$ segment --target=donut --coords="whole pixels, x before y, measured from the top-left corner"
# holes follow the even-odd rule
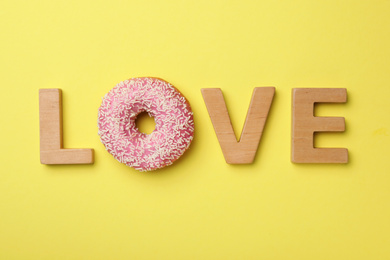
[[[140,171],[150,171],[162,168],[171,164],[179,158],[189,147],[194,136],[194,127],[193,114],[189,103],[183,95],[173,86],[169,83],[159,78],[147,77],[142,77],[138,78],[132,78],[119,83],[105,95],[99,108],[98,113],[98,134],[107,151],[118,161]],[[148,113],[155,121],[155,129],[152,133],[148,134],[140,132],[136,126],[135,121],[138,115],[143,112]]]

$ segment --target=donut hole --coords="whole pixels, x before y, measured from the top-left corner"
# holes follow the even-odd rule
[[[150,114],[144,111],[137,115],[135,122],[135,124],[139,131],[146,134],[150,134],[155,130],[156,124],[154,118],[149,115]]]

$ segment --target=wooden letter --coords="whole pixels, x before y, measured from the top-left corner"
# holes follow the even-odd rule
[[[228,164],[248,164],[253,162],[262,134],[275,91],[275,87],[259,87],[254,89],[250,105],[248,110],[246,120],[241,135],[240,140],[237,142],[221,89],[217,88],[209,88],[201,90],[207,108],[225,159]]]
[[[348,163],[348,150],[344,148],[314,148],[313,138],[314,136],[314,132],[341,132],[345,131],[345,121],[343,117],[314,117],[314,104],[318,102],[335,103],[345,103],[347,99],[347,93],[345,88],[322,88],[318,89],[312,88],[293,88],[292,113],[292,162],[297,163]]]
[[[93,149],[63,149],[62,126],[62,93],[60,89],[39,89],[39,104],[40,126],[40,159],[42,164],[89,164],[93,163]]]

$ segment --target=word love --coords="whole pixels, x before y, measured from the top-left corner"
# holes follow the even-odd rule
[[[295,163],[348,163],[348,150],[344,148],[314,148],[314,132],[345,132],[345,119],[341,117],[314,117],[314,103],[345,103],[347,99],[347,92],[345,88],[294,88],[292,95],[292,133],[291,160]],[[253,92],[242,133],[239,142],[236,139],[222,92],[220,88],[206,88],[201,90],[207,109],[226,162],[230,164],[246,164],[253,163],[273,99],[275,91],[275,87],[256,87]],[[62,98],[60,89],[40,89],[39,94],[40,134],[40,156],[42,164],[91,164],[94,160],[93,149],[63,149],[62,132]]]

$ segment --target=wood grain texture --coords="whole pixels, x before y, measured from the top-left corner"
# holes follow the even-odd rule
[[[314,107],[315,103],[345,103],[347,100],[347,92],[345,88],[293,88],[292,103],[292,162],[297,163],[348,163],[348,150],[344,148],[314,148],[314,132],[341,132],[345,131],[345,119],[342,117],[314,117]]]
[[[94,162],[93,153],[93,149],[63,149],[62,120],[62,93],[60,89],[39,89],[39,105],[40,127],[40,159],[42,164],[90,164]]]
[[[275,87],[259,87],[254,89],[241,136],[239,141],[237,141],[231,122],[225,102],[221,89],[217,88],[206,88],[201,90],[207,109],[220,145],[225,159],[228,164],[248,164],[253,162],[255,157],[265,124],[275,91]]]

